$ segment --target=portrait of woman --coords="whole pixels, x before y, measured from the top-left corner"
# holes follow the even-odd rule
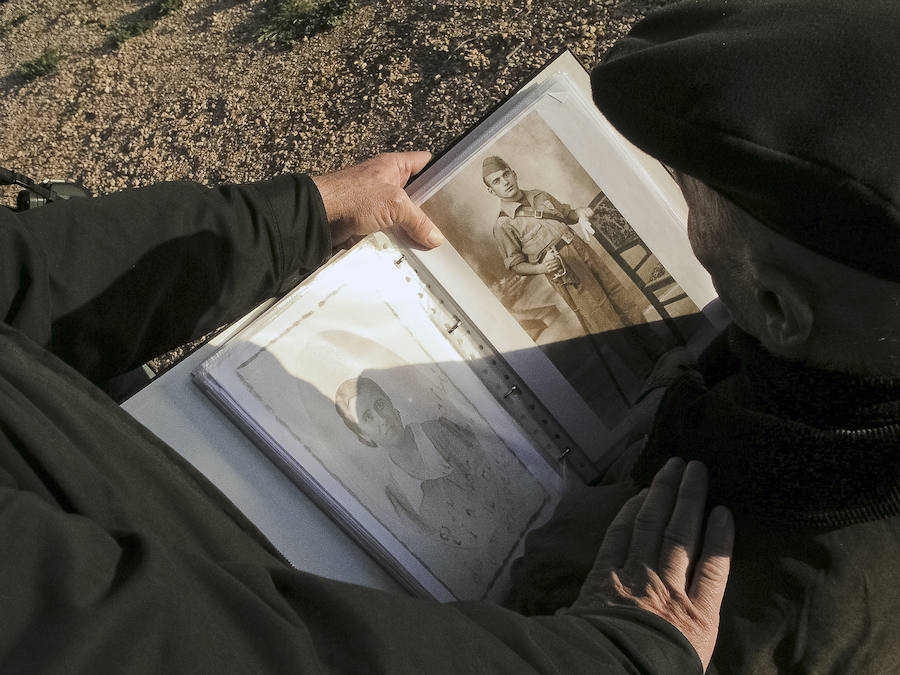
[[[502,486],[475,435],[470,429],[445,417],[405,425],[400,413],[382,388],[372,378],[360,377],[343,381],[335,395],[335,407],[342,420],[363,444],[384,451],[390,460],[390,482],[385,487],[388,498],[398,515],[436,536],[447,545],[459,547],[480,546],[489,541],[497,528],[508,528],[511,524],[503,509],[499,508]]]

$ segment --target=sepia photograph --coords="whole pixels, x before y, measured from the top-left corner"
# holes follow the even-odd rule
[[[376,521],[457,599],[488,598],[526,533],[551,504],[553,490],[520,455],[522,444],[515,448],[495,430],[495,412],[472,402],[454,381],[471,381],[470,366],[434,358],[434,341],[446,340],[423,315],[417,326],[405,322],[404,295],[383,287],[384,278],[366,279],[366,268],[347,256],[356,276],[335,287],[311,286],[308,293],[253,338],[253,352],[236,365],[236,375],[250,400],[253,420],[284,454],[311,476],[323,470],[336,489],[317,478],[316,483],[358,521],[355,526],[371,531],[364,520]],[[346,317],[357,317],[350,329]],[[492,412],[490,424],[482,413]]]
[[[700,312],[537,110],[531,111],[471,158],[421,206],[439,226],[448,240],[510,314],[608,428],[616,425],[631,407],[660,356],[686,341],[698,321],[679,320]]]

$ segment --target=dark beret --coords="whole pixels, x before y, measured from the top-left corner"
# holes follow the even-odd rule
[[[895,0],[692,0],[664,7],[640,22],[591,73],[594,100],[607,119],[630,141],[659,160],[710,185],[773,230],[818,253],[881,278],[900,281],[900,22],[900,3]]]

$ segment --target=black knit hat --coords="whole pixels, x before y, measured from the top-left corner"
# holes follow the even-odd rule
[[[611,123],[633,143],[665,163],[710,185],[775,231],[830,258],[882,278],[900,280],[900,0],[690,0],[663,8],[638,23],[591,74],[594,101]]]

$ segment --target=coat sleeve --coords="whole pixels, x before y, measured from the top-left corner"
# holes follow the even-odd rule
[[[0,318],[18,330],[0,326],[0,587],[4,613],[0,628],[0,670],[7,672],[156,672],[577,673],[700,673],[700,660],[686,639],[671,625],[642,610],[606,608],[589,614],[527,617],[488,603],[438,604],[331,581],[293,570],[260,545],[249,524],[212,488],[159,441],[34,343],[50,348],[96,380],[224,322],[319,263],[330,248],[321,201],[307,178],[288,176],[267,183],[209,190],[190,184],[169,184],[81,203],[69,202],[23,214],[0,213]]]
[[[672,626],[644,610],[621,608],[598,610],[596,614],[526,617],[485,602],[445,605],[348,585],[273,565],[214,564],[202,555],[187,555],[138,532],[104,530],[93,521],[55,509],[35,495],[0,484],[0,525],[4,533],[3,577],[5,618],[0,635],[0,658],[5,672],[254,673],[366,673],[392,675],[482,673],[594,675],[702,675],[700,660],[687,640]]]
[[[270,181],[209,189],[193,183],[166,183],[91,199],[70,199],[18,214],[0,207],[0,318],[64,360],[95,382],[118,375],[165,351],[200,336],[249,310],[254,304],[288,286],[323,262],[331,248],[322,201],[312,181],[306,176],[284,175]]]
[[[590,613],[527,617],[486,602],[441,604],[324,579],[290,568],[225,498],[171,450],[108,399],[85,387],[83,379],[19,334],[0,325],[0,593],[4,615],[0,627],[0,672],[47,673],[383,673],[393,675],[479,673],[700,674],[700,661],[690,644],[674,627],[642,609],[600,608]]]

